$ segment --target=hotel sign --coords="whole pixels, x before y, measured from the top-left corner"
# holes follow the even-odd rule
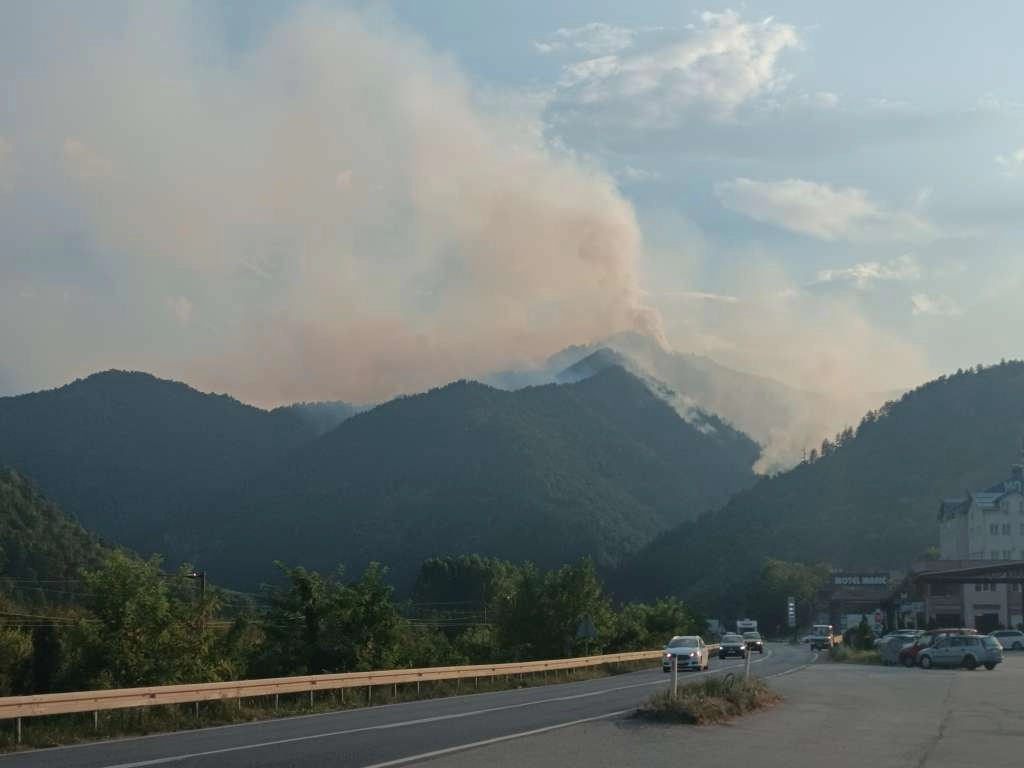
[[[876,573],[864,574],[842,573],[844,574],[833,574],[833,584],[836,586],[888,586],[889,582],[889,578],[888,574],[880,574]]]

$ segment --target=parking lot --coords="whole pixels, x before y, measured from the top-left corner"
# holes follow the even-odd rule
[[[640,724],[627,719],[592,723],[520,741],[514,754],[496,746],[434,763],[438,768],[460,768],[471,765],[489,765],[500,768],[522,765],[553,766],[584,764],[594,768],[628,765],[677,768],[683,755],[687,764],[715,766],[739,765],[769,768],[871,766],[875,768],[1020,768],[1024,763],[1024,720],[1021,716],[1021,691],[1024,687],[1024,652],[1006,652],[1006,660],[992,671],[981,668],[974,671],[852,665],[819,660],[805,669],[768,681],[786,699],[779,707],[716,727],[663,727]]]

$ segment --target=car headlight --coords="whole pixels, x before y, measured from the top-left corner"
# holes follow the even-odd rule
[[[695,651],[690,653],[690,657],[693,658],[697,656],[699,654]]]

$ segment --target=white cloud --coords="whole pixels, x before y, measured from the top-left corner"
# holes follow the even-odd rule
[[[661,174],[656,171],[635,167],[627,164],[618,174],[620,178],[628,182],[637,183],[655,181],[661,178]]]
[[[921,279],[921,269],[916,260],[912,256],[906,255],[888,262],[871,261],[859,263],[844,269],[823,270],[818,273],[817,283],[851,282],[857,287],[862,289],[868,287],[873,283],[881,281],[913,281]]]
[[[184,296],[170,296],[165,298],[165,308],[178,325],[187,325],[190,323],[193,311],[193,304],[190,299]]]
[[[915,239],[931,235],[931,225],[915,211],[886,211],[871,199],[865,190],[853,187],[835,188],[827,184],[792,178],[774,182],[759,181],[741,177],[731,181],[717,183],[714,188],[717,196],[726,207],[755,220],[828,241],[843,239]]]
[[[1012,177],[1017,175],[1024,167],[1024,147],[1020,147],[1014,151],[1007,154],[999,154],[995,158],[996,163],[1001,166],[1006,174]]]
[[[737,297],[732,295],[711,292],[699,291],[666,291],[653,294],[652,295],[659,298],[688,302],[706,302],[726,304],[736,304],[741,300]]]
[[[666,41],[661,33],[659,42],[648,49],[624,54],[605,48],[606,54],[568,65],[564,70],[560,85],[566,97],[579,104],[615,104],[624,109],[631,109],[640,121],[655,125],[677,124],[690,107],[706,108],[716,118],[728,118],[743,104],[784,86],[789,75],[778,67],[778,59],[783,50],[800,46],[800,39],[795,27],[768,18],[758,22],[744,22],[735,11],[727,10],[721,13],[704,12],[698,21]]]
[[[962,315],[962,311],[957,302],[948,296],[940,294],[936,295],[930,295],[922,293],[916,293],[911,296],[912,315],[951,316]]]
[[[568,50],[577,50],[587,55],[596,56],[613,53],[627,49],[632,45],[637,30],[607,24],[600,22],[592,22],[579,27],[558,29],[549,40],[533,42],[533,47],[538,53],[545,54]]]

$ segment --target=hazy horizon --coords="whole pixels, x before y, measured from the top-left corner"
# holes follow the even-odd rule
[[[505,369],[535,365],[567,346],[592,343],[627,329],[653,334],[670,348],[841,400],[908,388],[961,367],[1017,356],[1024,169],[1024,94],[1009,73],[1015,45],[1009,21],[952,5],[942,14],[924,2],[902,5],[890,29],[879,30],[870,8],[826,9],[810,2],[698,3],[524,2],[513,10],[485,3],[426,4],[395,2],[101,3],[71,7],[53,2],[10,5],[1,13],[0,60],[8,74],[0,116],[0,395],[51,388],[102,369],[138,369],[262,406],[313,400],[375,401]],[[973,29],[972,39],[950,37],[953,29]],[[956,43],[959,57],[935,53]]]

